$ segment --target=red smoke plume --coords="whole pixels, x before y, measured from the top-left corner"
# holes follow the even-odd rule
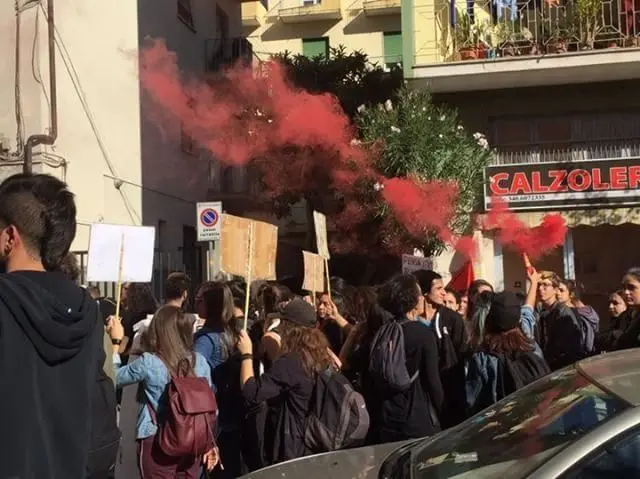
[[[231,165],[251,165],[258,168],[268,196],[272,198],[282,195],[296,198],[307,192],[337,191],[344,202],[344,210],[329,217],[339,226],[343,250],[366,252],[359,239],[369,236],[384,237],[387,250],[394,253],[405,252],[414,245],[402,244],[406,235],[395,234],[398,227],[388,216],[378,222],[377,200],[384,199],[395,213],[395,218],[409,233],[419,238],[432,233],[470,257],[475,253],[475,246],[471,238],[456,238],[448,227],[455,211],[457,189],[455,184],[443,182],[422,182],[412,179],[384,179],[375,170],[375,150],[362,148],[353,140],[355,132],[336,99],[328,94],[312,94],[295,88],[286,80],[283,67],[271,61],[258,78],[250,68],[235,67],[208,79],[183,78],[178,68],[176,55],[168,50],[162,40],[155,40],[141,50],[139,67],[140,83],[150,102],[145,110],[164,135],[181,134],[177,124],[201,147],[211,152],[220,163]],[[549,232],[529,231],[526,227],[509,223],[515,226],[500,233],[504,242],[516,247],[521,247],[533,257],[562,240],[549,239]],[[374,192],[374,183],[383,184],[382,194]]]
[[[487,230],[497,228],[497,239],[504,245],[520,253],[526,253],[533,261],[554,248],[563,244],[567,229],[564,219],[559,214],[550,214],[545,216],[540,226],[529,228],[509,210],[504,202],[494,202],[491,209],[485,218],[484,226]]]

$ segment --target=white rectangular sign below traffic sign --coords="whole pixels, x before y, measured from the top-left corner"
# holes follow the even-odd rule
[[[205,202],[197,204],[197,240],[201,242],[216,241],[220,239],[221,229],[222,202]]]

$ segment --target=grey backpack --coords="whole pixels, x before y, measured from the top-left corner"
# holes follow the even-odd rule
[[[371,345],[368,372],[377,388],[382,389],[389,389],[401,391],[408,389],[419,375],[419,370],[415,372],[413,376],[410,376],[406,365],[406,357],[404,341],[404,335],[402,326],[403,322],[391,321],[381,327],[375,336]]]

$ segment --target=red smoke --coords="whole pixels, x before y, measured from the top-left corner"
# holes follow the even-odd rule
[[[250,68],[234,67],[207,79],[183,78],[178,68],[176,55],[168,50],[162,40],[154,40],[141,50],[139,67],[140,83],[150,102],[145,111],[164,135],[181,135],[180,127],[198,146],[212,153],[216,160],[227,165],[250,165],[258,169],[268,200],[284,195],[294,200],[309,192],[338,192],[344,207],[341,212],[331,212],[329,217],[339,228],[343,250],[366,252],[366,240],[373,246],[369,252],[377,252],[372,238],[383,238],[386,250],[394,253],[411,251],[414,246],[398,228],[399,222],[415,239],[434,234],[471,258],[476,248],[471,238],[458,238],[450,230],[449,225],[455,213],[458,189],[453,182],[423,182],[413,179],[384,179],[375,169],[376,148],[364,148],[352,141],[356,133],[335,98],[327,94],[312,94],[294,87],[286,80],[282,65],[269,61],[259,77]],[[520,246],[533,257],[558,243],[553,225],[545,227],[544,234],[510,222],[514,227],[501,232],[502,240],[516,248]],[[380,220],[378,205],[383,198],[395,214],[395,222],[388,215]],[[382,194],[376,192],[372,186],[377,182],[383,185]]]
[[[491,209],[485,219],[484,226],[487,230],[497,228],[497,239],[504,245],[520,253],[526,253],[533,261],[554,248],[563,244],[567,229],[566,224],[562,216],[555,214],[546,215],[539,226],[530,228],[508,209],[506,204],[502,202],[494,202]]]

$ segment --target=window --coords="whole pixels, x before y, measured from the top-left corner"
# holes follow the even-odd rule
[[[177,13],[178,19],[184,23],[188,27],[192,30],[195,30],[193,18],[193,14],[192,9],[191,0],[177,0]]]
[[[326,36],[321,38],[305,39],[302,40],[302,52],[305,57],[309,58],[313,58],[321,56],[328,59],[329,53],[329,40]]]
[[[613,442],[607,444],[593,456],[564,476],[565,479],[577,479],[581,478],[588,479],[592,478],[597,479],[601,478],[626,477],[640,477],[640,435],[635,431],[621,439],[616,438]]]
[[[401,32],[398,31],[394,32],[383,32],[383,47],[385,67],[390,68],[402,63],[402,51],[403,47],[402,42],[402,36]]]
[[[192,155],[196,155],[196,147],[195,142],[192,136],[185,128],[184,122],[181,122],[181,150],[185,153]],[[188,106],[193,110],[195,107],[195,103],[193,99],[188,100]]]

